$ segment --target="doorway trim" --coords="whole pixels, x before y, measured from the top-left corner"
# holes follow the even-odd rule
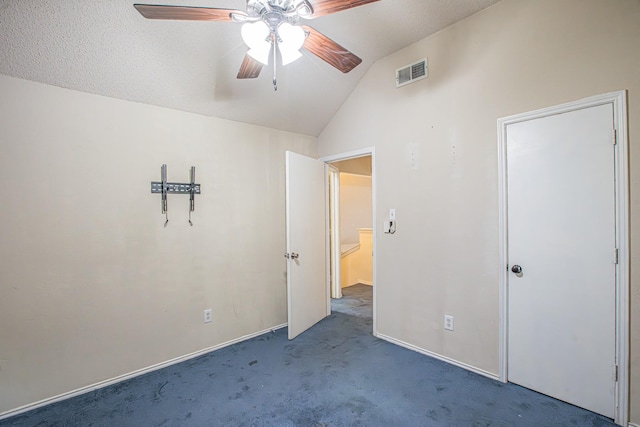
[[[376,177],[375,147],[368,147],[347,152],[323,157],[318,159],[328,164],[330,163],[362,157],[371,156],[372,197],[372,217],[373,239],[373,327],[373,335],[377,337],[377,259],[377,252],[376,247],[377,233],[376,208],[377,204]],[[328,278],[330,273],[330,265],[326,264],[327,276]],[[327,286],[330,291],[330,283],[327,279]],[[327,226],[327,242],[329,230]],[[330,296],[328,303],[330,305]],[[326,209],[329,209],[327,204]]]
[[[551,107],[501,118],[497,120],[498,145],[499,247],[499,377],[502,382],[508,382],[508,270],[504,267],[508,265],[507,182],[507,168],[506,159],[507,127],[512,124],[612,103],[614,116],[612,142],[616,141],[616,148],[614,152],[615,172],[616,239],[618,251],[618,261],[616,275],[616,363],[618,367],[618,380],[615,386],[615,399],[616,405],[614,422],[627,427],[629,414],[629,330],[630,322],[629,299],[629,200],[627,102],[627,91],[617,91]]]
[[[327,223],[328,236],[327,240],[329,247],[327,263],[329,267],[330,277],[330,297],[328,301],[327,313],[331,313],[331,298],[342,298],[341,285],[341,268],[340,261],[341,257],[340,232],[340,175],[338,168],[329,163],[325,163],[325,168],[327,172],[329,183],[328,191],[326,195],[326,204],[328,208]]]

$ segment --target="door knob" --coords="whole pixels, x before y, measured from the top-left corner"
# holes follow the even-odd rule
[[[523,271],[521,266],[517,265],[513,265],[511,269],[512,272],[516,274],[520,274]]]
[[[290,256],[292,260],[293,259],[297,259],[299,258],[299,254],[295,253],[292,252]]]

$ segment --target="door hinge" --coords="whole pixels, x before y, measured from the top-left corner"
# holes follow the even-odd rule
[[[617,364],[615,365],[614,366],[614,381],[617,382],[618,382],[619,374],[619,369]]]
[[[618,248],[615,248],[614,251],[614,264],[618,264],[619,262],[619,252]]]
[[[612,135],[613,141],[613,145],[617,145],[617,131],[616,129],[612,129]]]

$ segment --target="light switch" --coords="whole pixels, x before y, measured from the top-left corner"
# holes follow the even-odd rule
[[[393,221],[396,219],[396,212],[393,208],[389,210],[389,219]]]

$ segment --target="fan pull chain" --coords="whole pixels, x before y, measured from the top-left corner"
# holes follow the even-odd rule
[[[276,64],[277,58],[277,35],[274,34],[273,37],[273,83],[274,91],[277,91],[277,62]]]

